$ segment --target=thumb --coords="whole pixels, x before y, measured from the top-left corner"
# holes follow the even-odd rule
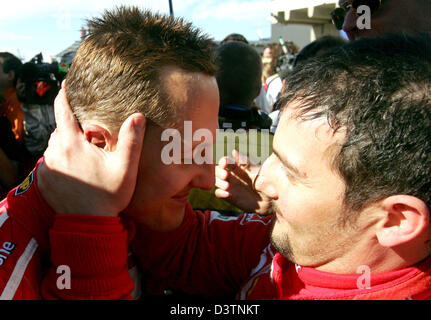
[[[127,171],[137,172],[142,147],[145,134],[146,123],[146,119],[144,115],[140,113],[136,113],[127,118],[126,120],[122,125],[119,132],[118,137],[117,147],[114,153],[117,159],[124,167],[123,169]]]

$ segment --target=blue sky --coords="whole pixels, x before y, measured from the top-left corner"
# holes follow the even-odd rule
[[[45,59],[58,53],[79,39],[80,31],[85,19],[100,15],[104,9],[110,9],[117,5],[136,5],[142,8],[147,8],[169,14],[169,0],[126,0],[122,1],[112,0],[40,0],[36,1],[24,0],[7,1],[3,2],[0,14],[0,51],[7,51],[17,54],[26,62],[41,51]],[[216,40],[220,40],[230,33],[234,32],[243,34],[248,40],[256,40],[261,37],[266,38],[270,37],[271,29],[270,9],[271,5],[271,0],[172,0],[175,16],[180,16],[189,21]]]

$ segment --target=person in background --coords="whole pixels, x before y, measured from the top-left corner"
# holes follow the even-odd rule
[[[329,36],[325,36],[312,42],[300,50],[300,52],[296,55],[292,65],[293,68],[302,63],[306,63],[308,59],[318,56],[333,48],[339,47],[346,43],[344,39],[337,37]],[[272,121],[271,132],[275,133],[279,120],[281,106],[280,103],[280,98],[274,103],[273,110],[269,115]],[[282,88],[280,92],[281,96],[284,93],[286,84],[285,81],[285,76],[282,76]]]
[[[271,55],[272,48],[272,44],[267,44],[269,45],[265,45],[263,49],[262,56],[262,60],[264,63],[264,59],[268,59],[267,58],[271,59],[272,53]]]
[[[249,44],[248,40],[241,34],[235,33],[231,33],[223,39],[220,43],[220,45],[231,42],[236,41],[242,42],[246,44]]]
[[[279,96],[282,89],[282,80],[280,76],[280,72],[283,68],[287,67],[287,61],[283,58],[287,55],[294,56],[299,52],[299,47],[292,42],[284,42],[287,49],[287,53],[284,52],[282,47],[280,43],[274,44],[271,49],[271,64],[270,69],[268,73],[270,75],[266,80],[265,86],[266,90],[267,99],[270,106],[269,110],[272,112],[274,103],[276,102]]]
[[[262,55],[262,78],[261,80],[262,84],[260,93],[258,97],[253,102],[260,108],[263,113],[269,114],[271,106],[266,94],[266,82],[267,78],[272,74],[270,74],[271,66],[271,50],[272,45],[270,43],[264,47]]]
[[[14,187],[15,187],[18,181],[18,174],[19,166],[21,155],[21,150],[20,146],[18,142],[15,138],[14,134],[11,128],[9,120],[4,116],[0,116],[0,195],[3,199],[9,191]]]
[[[350,41],[353,41],[365,37],[374,37],[390,33],[418,33],[422,32],[431,33],[431,1],[425,0],[393,0],[389,1],[377,0],[368,1],[354,0],[339,0],[339,10],[340,21],[335,24],[345,31]],[[367,28],[359,29],[357,25],[358,16],[357,9],[361,5],[368,5],[371,10],[371,28]]]
[[[260,113],[252,101],[260,94],[261,84],[262,67],[261,58],[255,49],[249,45],[241,42],[228,42],[217,49],[215,62],[217,67],[217,72],[216,77],[219,89],[220,99],[219,120],[220,118],[220,128],[224,129],[229,128],[235,130],[242,128],[247,130],[252,128],[261,129],[269,129],[270,125],[269,118],[264,114]]]
[[[327,50],[344,45],[347,41],[339,37],[331,36],[324,36],[307,45],[300,50],[300,51],[295,57],[293,64],[294,69],[298,64],[306,62],[310,58],[316,57],[326,52]]]
[[[3,197],[11,188],[16,186],[17,182],[24,178],[26,174],[22,164],[25,159],[25,149],[23,145],[24,137],[25,133],[24,128],[24,115],[21,107],[22,103],[18,98],[16,89],[17,79],[22,67],[22,61],[9,52],[0,52],[0,129],[1,127],[0,140],[1,157],[0,164],[0,177],[1,193]]]
[[[10,123],[16,139],[19,143],[22,143],[24,138],[24,115],[21,106],[22,103],[17,99],[16,90],[17,76],[19,75],[22,65],[22,61],[9,52],[0,52],[0,95],[3,99],[0,110],[2,115],[7,117]]]
[[[57,72],[53,72],[58,68],[58,63],[48,64],[36,63],[28,62],[23,65],[17,81],[17,93],[18,97],[22,103],[22,109],[24,113],[24,128],[25,130],[24,143],[25,148],[28,152],[28,158],[32,158],[26,166],[31,170],[37,161],[43,154],[47,146],[50,135],[55,129],[55,121],[53,105],[56,96],[59,90],[59,82],[57,79]]]

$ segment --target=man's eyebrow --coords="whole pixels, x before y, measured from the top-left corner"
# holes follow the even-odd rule
[[[276,155],[286,168],[293,172],[295,175],[301,178],[306,178],[306,176],[304,173],[300,172],[300,170],[292,164],[286,159],[280,155],[280,154],[277,150],[273,149],[273,153]]]

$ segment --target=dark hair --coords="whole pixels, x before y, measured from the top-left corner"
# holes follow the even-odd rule
[[[292,101],[301,101],[297,116],[303,121],[325,117],[335,132],[341,128],[346,130],[345,141],[334,147],[333,167],[344,178],[346,185],[345,203],[349,209],[357,211],[388,196],[398,194],[408,194],[419,198],[429,205],[431,204],[431,35],[422,34],[417,36],[393,35],[370,39],[362,39],[331,50],[324,54],[296,67],[288,77],[286,87],[286,94],[282,97],[284,108]]]
[[[249,44],[248,40],[242,35],[237,33],[232,33],[225,37],[220,43],[222,45],[226,43],[232,42],[235,41],[242,42],[248,44]]]
[[[339,37],[329,36],[324,36],[314,41],[302,48],[295,58],[293,65],[294,68],[297,64],[302,63],[308,59],[318,55],[323,54],[327,50],[339,46],[341,46],[347,43],[347,41]]]
[[[5,73],[9,73],[10,71],[14,71],[15,75],[14,81],[14,85],[16,85],[17,78],[20,72],[22,65],[22,64],[21,60],[12,54],[8,52],[0,52],[0,56],[3,60],[3,72]]]
[[[233,104],[242,105],[250,107],[253,101],[257,96],[261,87],[262,65],[261,58],[257,51],[249,45],[241,42],[229,42],[219,47],[216,52],[216,62],[217,70],[216,77],[219,88],[220,100],[220,105]]]
[[[67,76],[67,93],[72,108],[78,120],[97,119],[117,130],[129,115],[139,111],[155,123],[163,127],[177,126],[182,120],[181,111],[169,97],[161,77],[163,69],[172,66],[190,72],[200,72],[214,77],[216,69],[213,60],[213,41],[184,20],[146,11],[142,11],[135,7],[126,7],[122,6],[111,11],[106,11],[101,18],[95,18],[88,22],[89,34],[79,47]]]

